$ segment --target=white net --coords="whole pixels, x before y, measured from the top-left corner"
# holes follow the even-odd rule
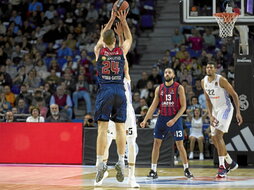
[[[233,31],[234,25],[239,15],[240,14],[234,13],[215,13],[214,16],[216,19],[219,26],[219,36],[222,38],[230,37],[233,36]]]

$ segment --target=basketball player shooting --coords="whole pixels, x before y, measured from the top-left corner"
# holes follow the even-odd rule
[[[128,183],[130,187],[135,188],[141,187],[136,182],[135,177],[135,173],[136,151],[136,140],[137,134],[136,119],[135,112],[132,105],[131,84],[130,76],[128,70],[126,70],[125,73],[124,83],[125,93],[127,101],[127,118],[125,123],[125,127],[127,136],[128,153],[128,157],[129,173],[127,183]],[[114,122],[110,120],[109,123],[107,137],[107,145],[106,147],[103,162],[107,163],[109,153],[109,149],[112,142],[112,141],[116,139],[116,127]],[[124,38],[122,24],[118,22],[115,27],[114,30],[117,34],[119,39],[119,46],[121,47],[124,41]],[[94,184],[98,186],[102,185],[104,179],[108,176],[108,172],[106,171],[103,176],[102,180],[97,183]],[[125,63],[128,64],[127,60],[125,60]]]
[[[107,170],[107,165],[103,162],[104,154],[107,142],[107,137],[108,123],[110,119],[116,123],[116,142],[119,159],[115,166],[117,172],[116,179],[121,183],[124,179],[124,158],[126,139],[125,129],[126,113],[126,97],[123,83],[124,73],[128,72],[128,66],[125,62],[127,54],[132,44],[132,36],[126,20],[127,11],[116,12],[112,10],[111,17],[105,28],[102,29],[100,38],[95,47],[94,50],[96,56],[98,76],[99,86],[98,95],[97,93],[96,101],[95,120],[98,121],[97,151],[97,170],[95,184],[103,180],[104,174]],[[118,17],[123,27],[125,39],[121,47],[115,47],[116,38],[114,32],[111,28],[116,16]]]
[[[217,173],[216,177],[221,178],[225,178],[228,173],[238,168],[238,164],[232,160],[230,156],[227,152],[225,144],[223,137],[224,133],[227,133],[232,119],[233,113],[234,108],[228,95],[232,96],[235,105],[236,111],[236,118],[239,126],[242,124],[243,120],[240,112],[239,101],[238,95],[230,84],[225,78],[220,75],[216,74],[216,62],[209,62],[206,67],[206,71],[207,75],[202,79],[201,83],[206,98],[206,102],[210,119],[210,124],[212,139],[218,153],[219,163],[218,173]]]

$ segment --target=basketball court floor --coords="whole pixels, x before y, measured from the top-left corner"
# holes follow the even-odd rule
[[[3,190],[68,190],[83,190],[92,189],[99,190],[122,189],[136,189],[134,188],[129,188],[126,182],[120,183],[115,180],[115,171],[113,166],[109,166],[109,176],[104,181],[103,186],[99,187],[95,187],[93,186],[95,175],[95,166],[71,165],[62,165],[16,164],[0,164],[0,189]],[[220,189],[254,189],[254,168],[240,168],[230,173],[226,179],[216,179],[215,176],[217,169],[213,167],[212,160],[205,160],[204,162],[198,161],[189,161],[192,167],[191,170],[195,177],[193,180],[187,180],[183,175],[183,170],[180,164],[174,168],[158,168],[158,172],[159,178],[155,180],[150,180],[146,178],[150,168],[136,168],[136,181],[140,184],[140,188],[145,190],[150,189],[160,190],[161,189],[207,189],[211,190]],[[128,173],[127,168],[124,172]]]

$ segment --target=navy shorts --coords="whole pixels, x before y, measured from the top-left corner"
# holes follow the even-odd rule
[[[167,122],[173,118],[175,117],[173,116],[163,116],[159,115],[157,120],[156,125],[154,129],[154,138],[163,139],[165,139],[170,131],[174,137],[175,142],[176,141],[179,141],[184,139],[183,126],[182,118],[180,117],[175,123],[172,127],[168,127],[166,124]]]
[[[104,84],[102,85],[101,85],[98,91],[95,104],[95,115],[94,117],[95,121],[107,121],[111,120],[115,122],[122,123],[126,122],[126,101],[125,90],[123,84]]]

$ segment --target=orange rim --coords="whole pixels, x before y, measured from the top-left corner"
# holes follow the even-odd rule
[[[228,23],[232,21],[235,17],[239,16],[239,14],[237,13],[227,13],[223,12],[225,13],[218,13],[212,14],[216,17],[218,17],[223,18],[225,23]]]

